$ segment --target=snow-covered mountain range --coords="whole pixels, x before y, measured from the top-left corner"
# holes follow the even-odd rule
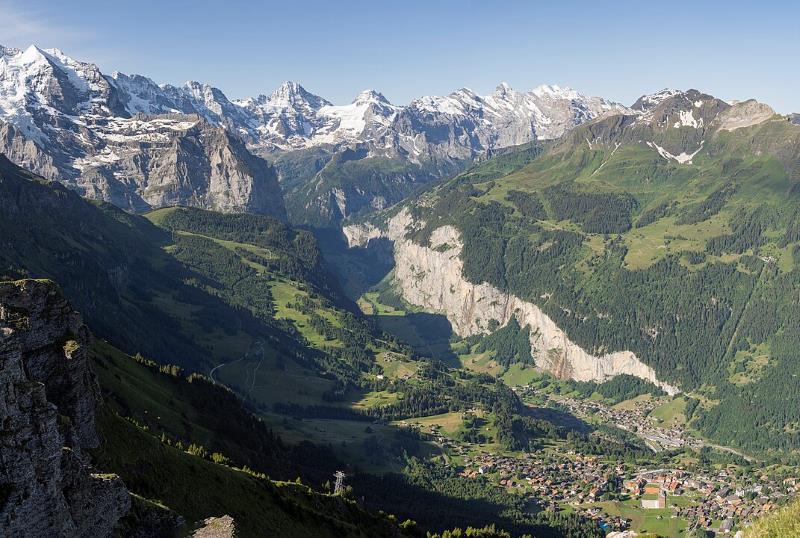
[[[294,187],[308,197],[309,185],[328,164],[368,159],[391,160],[399,172],[371,172],[368,183],[391,182],[393,192],[402,192],[399,183],[430,180],[445,171],[450,172],[485,152],[532,141],[557,138],[578,124],[606,114],[630,112],[622,105],[557,86],[541,86],[529,92],[516,91],[504,83],[486,97],[464,88],[445,96],[421,97],[404,106],[393,105],[379,92],[365,89],[348,105],[335,105],[289,81],[270,94],[231,102],[221,90],[193,81],[182,86],[160,85],[143,75],[103,74],[96,65],[73,59],[57,49],[43,50],[33,46],[23,50],[0,47],[0,150],[19,163],[49,178],[59,179],[88,196],[102,198],[133,210],[179,203],[230,211],[256,211],[282,214],[274,175],[261,157],[276,162],[282,179],[298,170],[280,165],[280,155],[314,150],[321,159]],[[353,212],[340,202],[348,193],[328,191],[326,185],[313,185],[314,195],[337,199],[341,218]],[[379,206],[396,201],[397,195],[386,197],[381,185],[375,193],[362,192],[366,203]],[[312,200],[303,206],[310,211],[326,211]],[[332,158],[348,150],[344,159]]]

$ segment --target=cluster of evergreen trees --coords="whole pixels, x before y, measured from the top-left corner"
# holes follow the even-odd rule
[[[627,193],[593,193],[572,191],[560,183],[543,191],[553,214],[556,220],[571,220],[580,224],[586,233],[620,233],[631,229],[631,212],[638,207],[638,202],[633,196]]]
[[[585,398],[590,397],[595,391],[611,402],[618,403],[630,399],[643,394],[651,394],[655,396],[661,396],[665,394],[659,387],[649,382],[627,374],[622,374],[602,383],[592,382],[586,382],[566,381],[567,384]]]
[[[514,363],[527,364],[533,364],[533,358],[531,354],[530,335],[530,326],[521,327],[514,316],[506,325],[496,330],[487,336],[478,336],[467,340],[469,344],[473,340],[477,340],[476,352],[481,353],[488,351],[494,351],[493,359],[506,368]]]

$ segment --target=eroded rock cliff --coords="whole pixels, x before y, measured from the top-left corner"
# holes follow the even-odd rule
[[[0,444],[0,536],[97,537],[110,535],[117,522],[130,508],[130,497],[120,479],[114,475],[97,474],[89,465],[86,450],[98,446],[99,441],[95,426],[95,415],[100,399],[99,388],[87,362],[87,351],[91,336],[78,314],[74,312],[52,282],[27,280],[14,282],[0,282],[0,416],[2,423]]]
[[[621,351],[595,356],[578,346],[537,306],[486,283],[475,284],[466,280],[462,273],[463,263],[460,257],[463,244],[458,230],[451,226],[442,226],[433,232],[428,246],[418,244],[406,237],[406,232],[415,225],[410,213],[405,209],[389,220],[386,231],[379,230],[371,225],[353,225],[343,229],[350,246],[361,245],[382,236],[394,242],[395,282],[404,299],[415,306],[445,315],[458,335],[464,337],[474,334],[489,333],[489,321],[494,320],[502,327],[514,316],[521,327],[530,326],[532,355],[537,367],[549,371],[559,378],[568,378],[580,381],[604,381],[619,374],[629,374],[652,382],[671,394],[677,393],[678,389],[658,380],[653,369],[639,360],[632,351]]]

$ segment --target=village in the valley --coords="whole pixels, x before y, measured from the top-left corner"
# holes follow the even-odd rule
[[[794,497],[800,485],[800,478],[778,474],[746,471],[734,465],[675,465],[662,468],[643,468],[629,462],[614,461],[569,450],[542,450],[535,453],[501,453],[445,437],[438,426],[429,423],[425,431],[459,463],[460,475],[468,479],[483,477],[510,491],[529,497],[536,509],[573,511],[595,520],[600,526],[616,536],[635,535],[630,529],[650,525],[646,530],[669,529],[675,532],[656,532],[660,535],[678,535],[696,527],[723,535],[730,534]],[[708,444],[692,435],[681,425],[676,423],[665,425],[650,415],[657,402],[645,398],[623,407],[559,395],[551,403],[588,422],[611,425],[636,435],[655,453],[691,448],[697,451]],[[524,387],[516,390],[524,400],[535,389]]]
[[[562,455],[548,454],[525,454],[520,457],[504,456],[483,452],[475,455],[465,455],[462,475],[468,478],[476,478],[481,475],[490,477],[501,486],[529,495],[546,509],[553,510],[568,507],[598,521],[604,528],[622,530],[629,528],[632,521],[622,514],[609,513],[607,508],[614,505],[611,501],[628,501],[623,504],[635,509],[659,511],[659,516],[667,518],[682,518],[690,525],[724,532],[733,528],[735,524],[746,523],[776,507],[776,499],[793,494],[797,485],[794,479],[776,481],[766,476],[741,478],[733,476],[726,471],[670,469],[636,470],[625,464],[612,464],[601,461],[597,456],[583,456],[570,451]]]

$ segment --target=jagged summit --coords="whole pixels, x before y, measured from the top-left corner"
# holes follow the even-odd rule
[[[568,87],[562,87],[558,85],[539,85],[530,92],[541,98],[547,97],[559,99],[580,99],[585,97],[575,90]]]
[[[645,112],[656,107],[665,100],[680,94],[683,93],[681,90],[666,88],[652,94],[642,95],[631,107],[631,109]]]
[[[390,103],[383,94],[375,90],[371,89],[365,89],[358,94],[353,101],[353,103],[368,102],[373,101],[381,103],[390,104]]]
[[[317,95],[309,92],[301,85],[295,82],[290,81],[286,81],[267,97],[261,95],[258,99],[262,99],[264,103],[269,103],[273,108],[277,109],[294,105],[307,105],[313,109],[317,109],[331,104],[326,100]],[[250,100],[248,99],[243,100],[244,103]]]
[[[621,105],[556,86],[542,86],[532,91],[519,91],[502,81],[490,95],[480,95],[466,87],[445,96],[421,97],[404,106],[393,105],[378,89],[362,90],[350,104],[335,105],[292,81],[283,82],[275,91],[231,102],[222,90],[201,81],[188,81],[180,86],[157,83],[146,76],[116,72],[106,76],[94,64],[77,61],[57,49],[45,50],[32,46],[24,51],[3,47],[0,59],[0,120],[8,124],[2,148],[18,162],[51,179],[60,179],[86,196],[103,198],[136,210],[168,203],[180,203],[227,210],[253,210],[251,194],[259,189],[259,166],[236,167],[233,162],[249,162],[248,152],[271,157],[284,152],[319,148],[330,156],[351,149],[362,159],[369,157],[392,159],[411,167],[427,181],[456,170],[485,152],[532,141],[558,138],[574,126],[605,114],[626,111]],[[186,161],[194,164],[212,159],[226,160],[218,189],[207,187],[213,173],[197,170],[191,180],[185,173],[190,167],[177,156],[206,154],[205,158]],[[230,152],[219,152],[236,140],[244,143]],[[231,137],[199,135],[223,130]],[[212,155],[240,155],[233,161]],[[218,170],[221,164],[211,161],[208,170]],[[369,202],[383,207],[387,200]],[[403,183],[417,178],[402,176]]]

